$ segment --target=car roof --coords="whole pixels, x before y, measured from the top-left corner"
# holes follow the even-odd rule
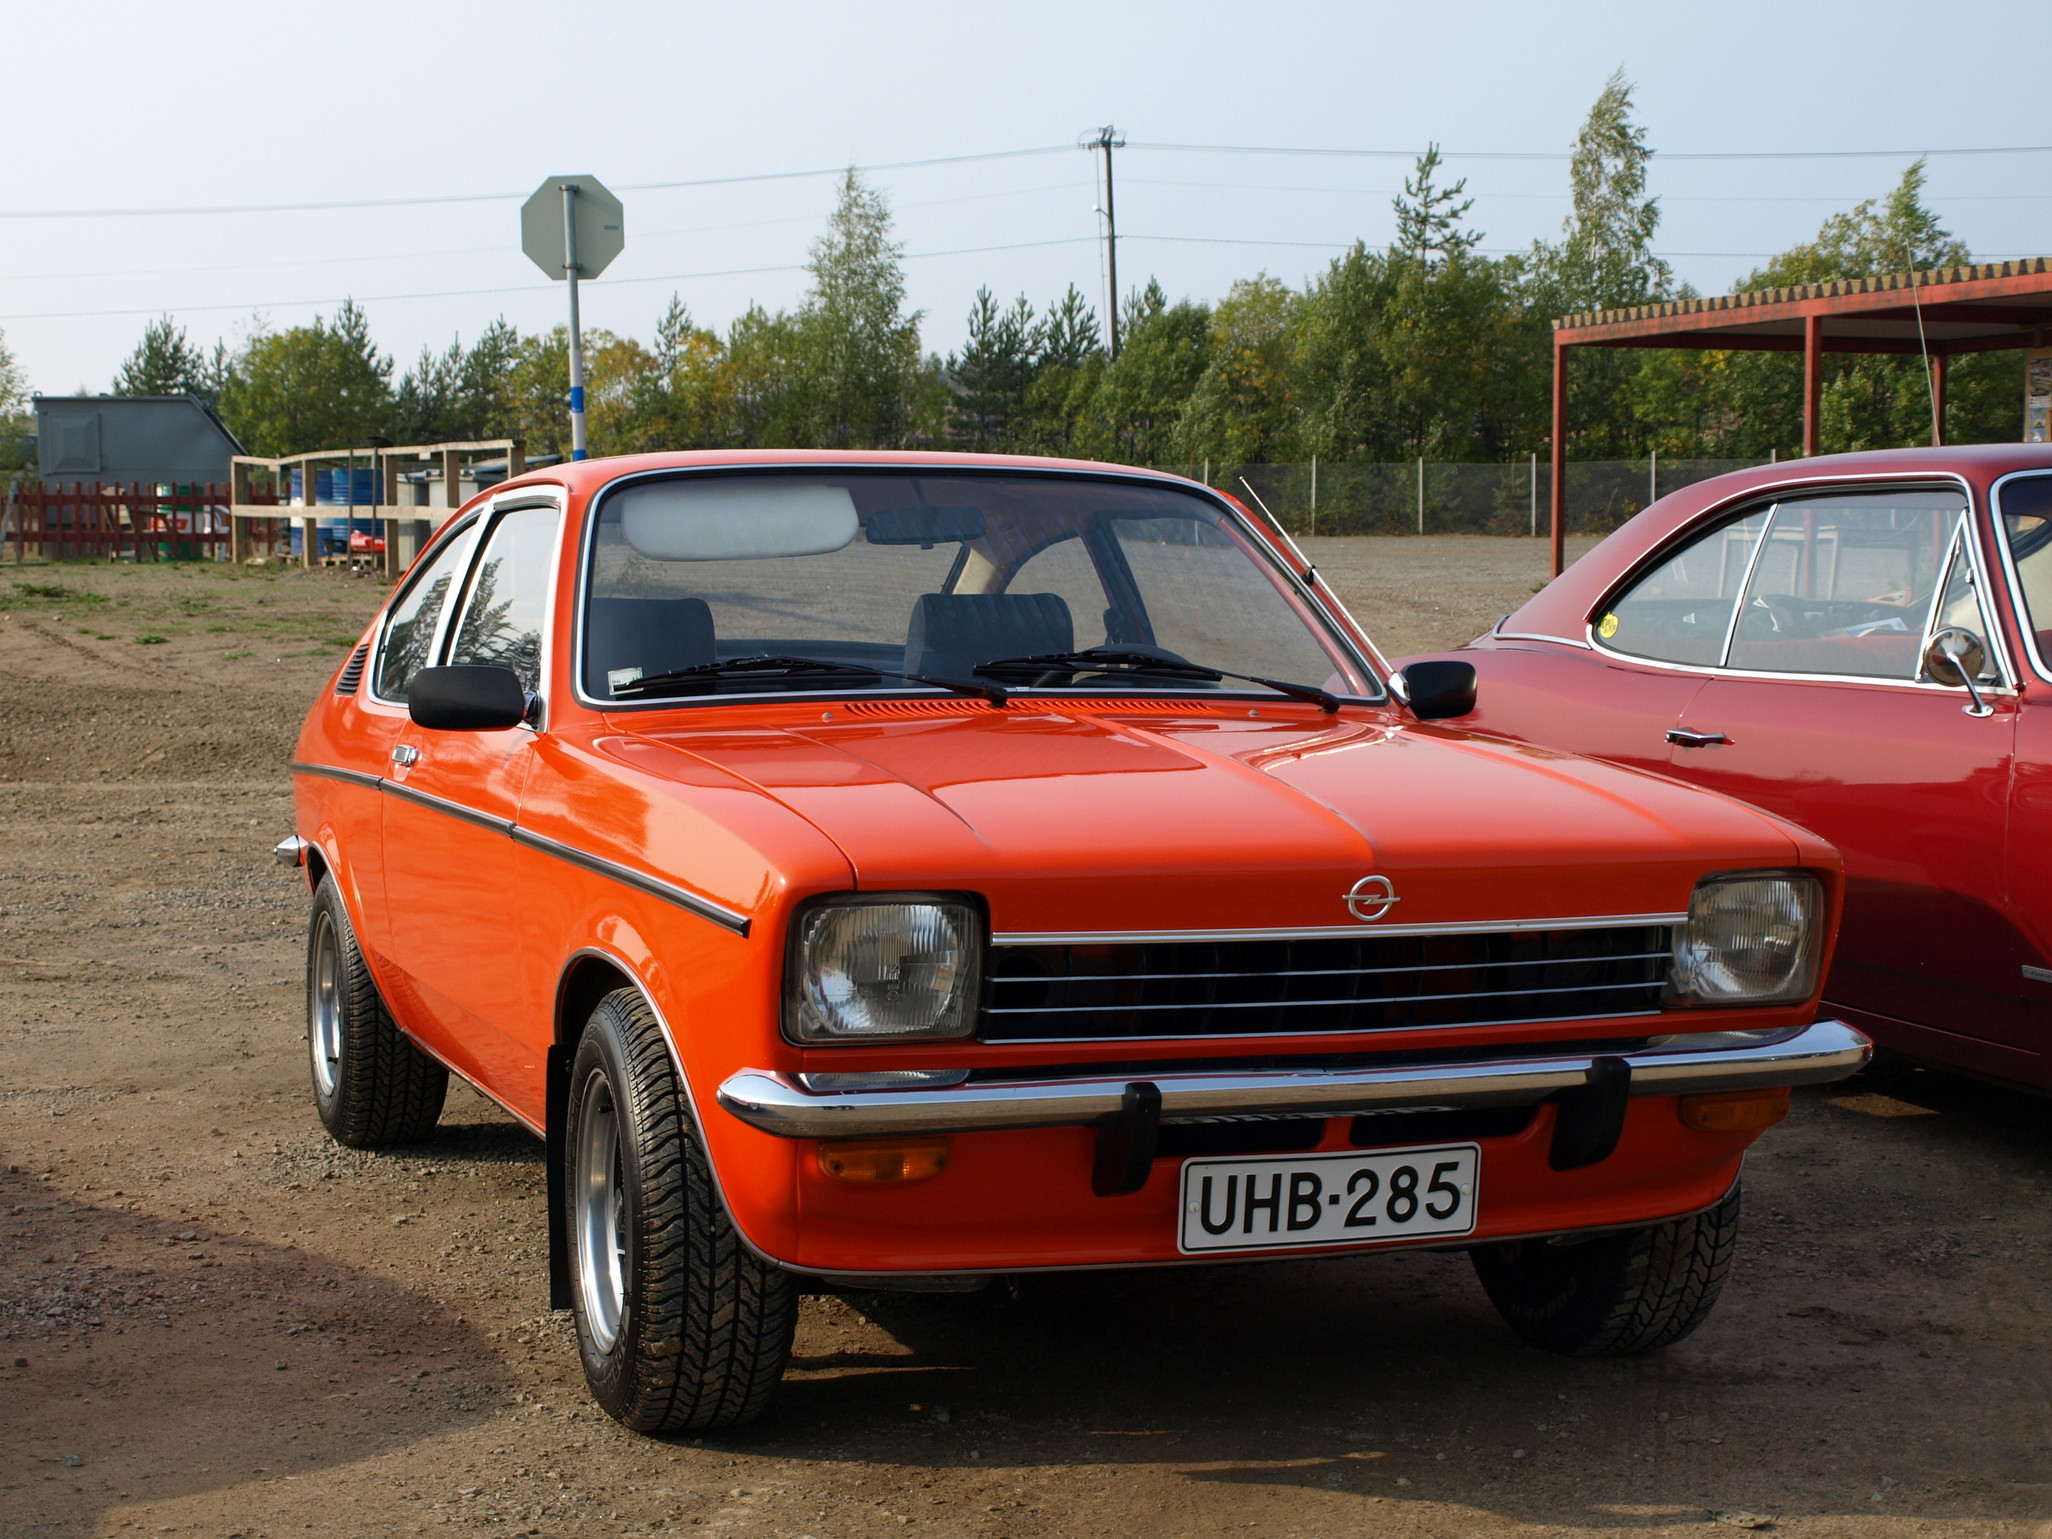
[[[588,495],[619,476],[665,469],[779,467],[802,469],[818,467],[853,468],[917,466],[929,470],[1001,470],[1076,472],[1137,476],[1182,486],[1203,487],[1200,483],[1164,471],[1104,462],[1023,455],[905,450],[749,449],[678,451],[617,456],[556,464],[490,488],[494,496],[523,486],[566,486],[574,497]]]
[[[1827,482],[1925,475],[1961,478],[1982,498],[1996,479],[2019,470],[2052,470],[2052,445],[2007,443],[1874,451],[1808,457],[1755,467],[1697,482],[1662,497],[1602,541],[1502,623],[1502,630],[1579,638],[1595,608],[1625,573],[1635,570],[1685,526],[1705,515],[1768,490]]]

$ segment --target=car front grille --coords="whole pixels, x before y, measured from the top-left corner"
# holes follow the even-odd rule
[[[1101,944],[1004,944],[993,947],[979,1035],[986,1041],[1026,1042],[1327,1034],[1638,1015],[1658,1011],[1671,957],[1672,925],[1643,922],[1617,925],[1421,934],[1365,934],[1340,938],[1129,941]]]

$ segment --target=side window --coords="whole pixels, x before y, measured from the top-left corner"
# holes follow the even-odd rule
[[[1604,645],[1621,653],[1663,661],[1714,666],[1722,661],[1736,603],[1772,513],[1771,507],[1751,514],[1697,538],[1639,580],[1600,617],[1595,631]]]
[[[1005,592],[1019,594],[1044,592],[1059,595],[1067,605],[1074,623],[1075,646],[1081,650],[1107,643],[1106,613],[1108,602],[1103,584],[1081,537],[1070,536],[1045,546],[1018,567],[1007,582]]]
[[[405,703],[412,675],[430,663],[439,623],[464,570],[473,542],[474,528],[455,531],[409,586],[392,610],[386,624],[374,676],[374,693],[384,700]]]
[[[2052,663],[2052,476],[2029,476],[2007,481],[1999,491],[2001,528],[2017,577],[2028,626],[2035,634],[2039,658]]]
[[[1937,590],[1957,538],[1965,504],[1960,492],[1908,490],[1806,498],[1779,503],[1748,583],[1727,658],[1728,667],[1769,672],[1846,675],[1907,680],[1917,677],[1921,644]]]
[[[558,516],[553,506],[517,509],[498,518],[491,528],[465,598],[448,659],[450,663],[496,665],[514,669],[529,692],[539,690],[541,651]]]

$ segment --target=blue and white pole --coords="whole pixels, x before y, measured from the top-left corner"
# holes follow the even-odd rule
[[[576,183],[563,183],[562,187],[565,229],[565,266],[569,303],[569,399],[571,423],[572,460],[582,460],[588,457],[585,418],[584,384],[578,287],[580,268],[577,255],[575,201],[578,189]]]

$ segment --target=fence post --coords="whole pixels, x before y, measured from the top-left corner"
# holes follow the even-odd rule
[[[1657,481],[1657,447],[1649,450],[1649,493],[1648,506],[1658,500]]]
[[[1529,486],[1530,496],[1530,537],[1537,537],[1536,451],[1532,451],[1530,458]]]
[[[1417,533],[1422,536],[1425,531],[1425,461],[1421,455],[1417,462]]]
[[[1315,537],[1316,531],[1318,480],[1318,466],[1317,457],[1314,453],[1311,460],[1310,501],[1310,535]]]

